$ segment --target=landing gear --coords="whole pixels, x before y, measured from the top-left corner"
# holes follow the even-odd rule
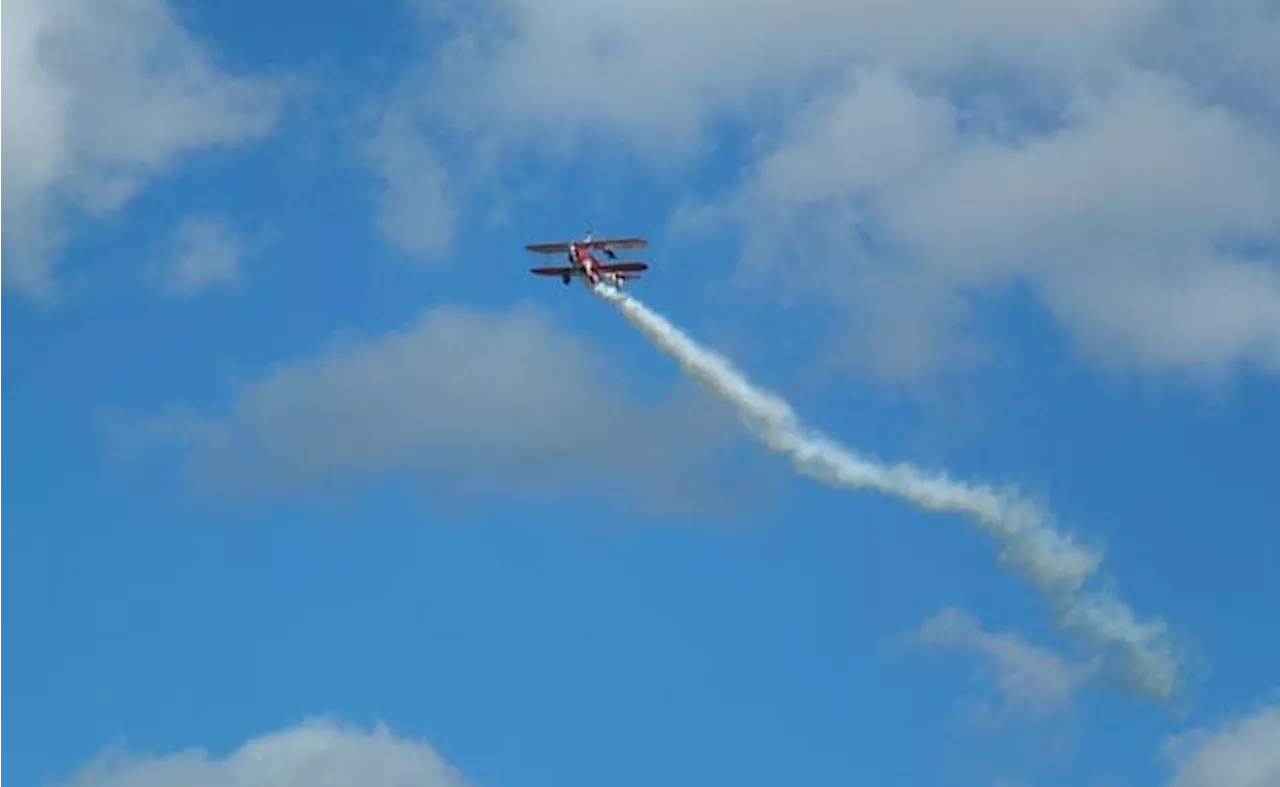
[[[563,275],[562,280],[563,284],[567,286],[571,283],[571,277],[568,275]]]

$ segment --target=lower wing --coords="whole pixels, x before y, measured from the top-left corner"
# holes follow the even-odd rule
[[[535,267],[530,269],[533,274],[547,276],[561,276],[573,273],[574,269],[571,267]]]
[[[648,264],[643,262],[622,262],[618,263],[597,265],[595,269],[601,272],[607,272],[614,273],[627,272],[629,273],[640,272],[648,269]]]

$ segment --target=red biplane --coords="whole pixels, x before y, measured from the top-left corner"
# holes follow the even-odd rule
[[[625,281],[638,278],[640,273],[649,267],[647,263],[638,261],[606,262],[599,259],[591,253],[591,249],[599,249],[611,260],[617,260],[614,248],[641,248],[647,245],[647,241],[641,238],[595,239],[590,230],[584,240],[558,243],[532,244],[525,247],[529,251],[542,254],[565,253],[569,265],[560,267],[535,267],[530,270],[536,275],[560,277],[565,285],[569,285],[574,276],[581,278],[586,286],[592,287],[604,282],[620,289]]]

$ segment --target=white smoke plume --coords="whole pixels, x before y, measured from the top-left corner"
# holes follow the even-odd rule
[[[1104,591],[1085,589],[1086,582],[1095,574],[1102,555],[1076,544],[1070,536],[1054,530],[1050,515],[1032,502],[983,486],[972,486],[929,474],[909,464],[886,465],[865,457],[804,426],[789,405],[779,397],[754,386],[726,360],[704,348],[637,300],[609,286],[597,286],[595,293],[618,308],[627,320],[659,348],[671,355],[688,374],[736,408],[743,423],[771,449],[787,455],[798,470],[827,485],[856,489],[870,489],[896,496],[928,510],[960,513],[1001,542],[1000,561],[1049,596],[1060,626],[1086,636],[1095,646],[1118,656],[1122,672],[1137,691],[1164,700],[1175,692],[1179,667],[1162,621],[1139,622],[1128,605]]]

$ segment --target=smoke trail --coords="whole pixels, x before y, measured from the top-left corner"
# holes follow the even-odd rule
[[[1128,605],[1105,592],[1085,590],[1085,584],[1099,566],[1101,555],[1076,544],[1071,537],[1054,530],[1050,515],[1032,503],[984,486],[972,486],[928,474],[909,464],[885,465],[864,457],[803,426],[790,406],[781,398],[755,387],[726,360],[698,345],[669,322],[629,296],[609,286],[597,286],[596,294],[617,307],[626,319],[698,381],[735,407],[744,423],[772,450],[788,455],[797,469],[824,484],[857,489],[871,489],[903,498],[927,510],[961,513],[1001,542],[1000,561],[1045,593],[1051,601],[1061,626],[1083,634],[1105,650],[1118,650],[1124,672],[1139,691],[1165,700],[1173,695],[1178,668],[1162,622],[1139,622]]]

